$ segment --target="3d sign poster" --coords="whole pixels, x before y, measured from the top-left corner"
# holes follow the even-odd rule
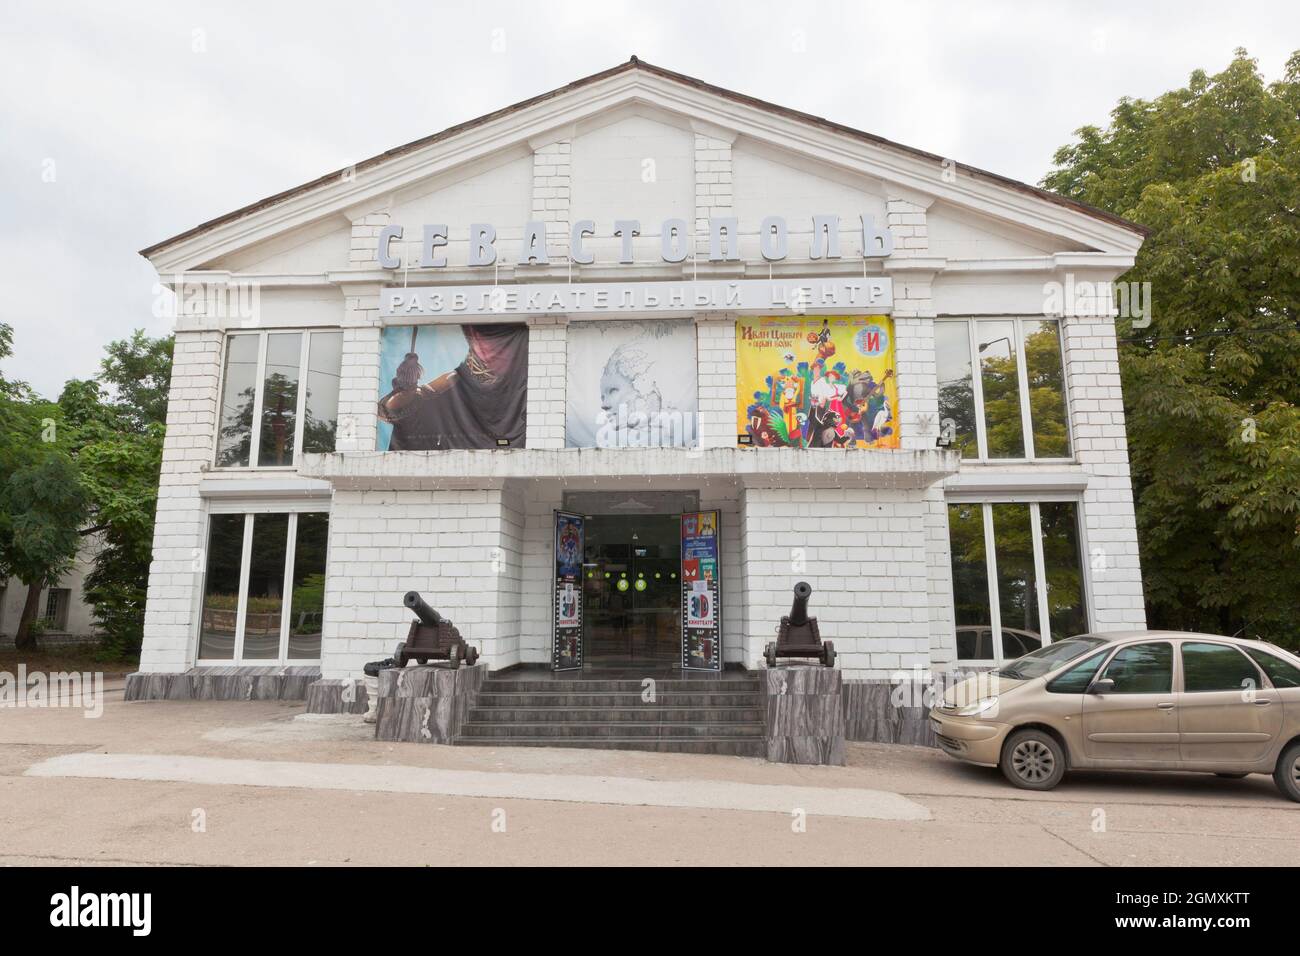
[[[889,316],[773,317],[739,321],[736,326],[738,439],[740,445],[760,447],[839,448],[896,448],[900,446],[893,324]]]
[[[386,326],[381,339],[377,450],[481,449],[524,446],[528,360],[528,330],[525,324]]]

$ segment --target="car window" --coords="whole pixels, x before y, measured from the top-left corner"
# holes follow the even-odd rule
[[[1087,688],[1096,672],[1106,657],[1106,653],[1102,651],[1072,667],[1046,685],[1047,691],[1055,693],[1075,693],[1082,694]]]
[[[1050,644],[1033,651],[1013,661],[996,672],[1001,677],[1026,680],[1043,676],[1064,666],[1068,663],[1107,643],[1105,639],[1081,636]]]
[[[1255,661],[1268,676],[1275,687],[1300,687],[1300,669],[1279,657],[1257,649],[1248,647],[1244,649]]]
[[[1252,662],[1234,647],[1212,643],[1184,642],[1181,648],[1183,668],[1183,687],[1186,692],[1233,691],[1259,687],[1262,683],[1259,674]]]
[[[1170,643],[1160,642],[1129,646],[1118,651],[1107,665],[1102,676],[1116,682],[1112,693],[1169,693],[1172,688],[1173,647]]]

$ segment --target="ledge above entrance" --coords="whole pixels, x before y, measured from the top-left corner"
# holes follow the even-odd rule
[[[730,476],[753,486],[842,486],[849,483],[874,487],[925,488],[957,472],[960,452],[949,449],[904,450],[766,449],[716,448],[699,450],[675,448],[628,448],[624,449],[543,449],[350,452],[305,455],[300,475],[328,480],[339,489],[387,489],[480,486],[486,481],[547,478],[604,480]]]

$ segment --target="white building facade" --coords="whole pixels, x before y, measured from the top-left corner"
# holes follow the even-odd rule
[[[1072,633],[1145,627],[1110,283],[1130,267],[1143,238],[1139,227],[1036,189],[634,61],[275,196],[144,251],[180,303],[141,671],[172,674],[203,666],[316,667],[326,679],[357,676],[365,662],[390,656],[411,622],[402,594],[415,589],[454,623],[494,669],[608,664],[756,668],[799,579],[814,587],[811,605],[848,681],[893,682],[966,666],[988,666]],[[692,535],[717,531],[703,552]]]

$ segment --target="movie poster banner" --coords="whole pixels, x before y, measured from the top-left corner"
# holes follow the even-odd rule
[[[528,330],[525,324],[506,324],[390,326],[383,329],[381,339],[377,450],[408,450],[524,448],[528,360]]]
[[[573,322],[568,327],[568,364],[566,398],[566,446],[584,448],[653,447],[686,447],[696,444],[696,424],[698,412],[695,323],[688,320]]]
[[[719,553],[719,511],[686,513],[681,516],[682,592],[682,624],[683,628],[682,665],[684,669],[710,670],[719,671],[721,667],[720,576]]]
[[[555,511],[554,556],[555,563],[554,590],[553,669],[558,670],[580,669],[582,665],[582,566],[584,551],[584,518],[579,515]]]
[[[869,449],[900,447],[893,322],[887,315],[848,317],[773,317],[739,321],[736,325],[738,444],[757,447],[842,448]]]

